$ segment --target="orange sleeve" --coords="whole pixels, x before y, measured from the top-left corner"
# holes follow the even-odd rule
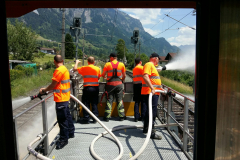
[[[59,70],[55,70],[53,74],[53,76],[52,80],[59,82],[60,82],[62,78],[62,74]]]
[[[152,73],[151,65],[147,64],[145,64],[143,68],[143,70],[142,75],[146,74],[151,75]]]
[[[99,67],[98,72],[98,77],[101,77],[101,71]]]
[[[126,72],[126,69],[124,64],[122,64],[123,68],[122,69],[122,73]]]
[[[107,71],[108,69],[107,70],[108,66],[108,63],[106,63],[103,69],[103,71]]]
[[[78,69],[77,67],[78,73],[82,75],[83,73],[83,67],[79,67]]]

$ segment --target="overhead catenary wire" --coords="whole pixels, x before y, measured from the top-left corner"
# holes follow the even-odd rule
[[[196,29],[185,24],[177,20],[170,16],[166,14],[165,15],[174,20],[190,28],[194,30],[196,30]],[[170,30],[170,29],[169,28],[169,30]]]
[[[159,22],[154,25],[149,29],[151,29],[161,22],[161,19]],[[172,9],[168,14],[171,14],[169,13],[173,11],[173,9]],[[167,16],[165,16],[162,20],[166,17]]]
[[[194,10],[190,12],[179,20],[175,23],[163,31],[152,37],[144,41],[152,40],[150,39],[157,38],[155,37],[165,32],[175,25],[180,21],[193,12]]]

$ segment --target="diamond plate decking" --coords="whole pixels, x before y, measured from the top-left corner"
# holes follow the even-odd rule
[[[69,140],[68,145],[62,149],[58,150],[54,149],[48,157],[58,160],[89,160],[94,159],[90,153],[90,145],[93,139],[99,134],[105,131],[98,123],[94,124],[85,124],[75,123],[75,138]],[[156,159],[167,160],[183,160],[188,159],[171,136],[169,134],[166,129],[162,128],[157,128],[157,132],[162,136],[162,140],[152,140],[151,138],[144,152],[138,157],[138,160],[144,160],[148,159],[152,160]],[[126,129],[113,132],[117,137],[123,146],[124,153],[122,159],[123,160],[127,160],[137,153],[143,144],[146,136],[147,135],[142,133],[142,129]],[[105,137],[101,137],[95,144],[94,149],[99,156],[105,160],[111,160],[116,158],[119,154],[119,149],[111,136],[108,133]],[[112,117],[109,122],[102,121],[109,129],[121,125],[140,125],[143,123],[140,121],[135,123],[133,117],[127,117],[127,120],[119,122],[118,118]],[[158,119],[156,123],[160,123]],[[102,120],[102,118],[99,119]]]

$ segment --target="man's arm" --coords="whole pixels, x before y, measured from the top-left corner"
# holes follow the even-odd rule
[[[105,77],[106,75],[106,71],[104,71],[103,70],[102,77],[106,79]]]
[[[143,76],[143,80],[144,80],[148,87],[150,87],[151,91],[154,96],[155,92],[155,91],[153,86],[150,81],[148,74],[144,74]]]
[[[48,91],[53,90],[53,89],[57,84],[59,82],[52,80],[52,83],[46,88],[41,88],[39,92],[41,94],[43,94]],[[44,92],[43,93],[43,91],[44,91]]]
[[[79,59],[78,61],[77,59],[74,67],[73,70],[75,73],[77,71],[78,63],[80,63]]]
[[[123,72],[122,77],[122,81],[124,81],[126,77],[126,72]]]

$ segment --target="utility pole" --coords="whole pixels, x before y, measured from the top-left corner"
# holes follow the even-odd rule
[[[82,62],[82,66],[84,66],[84,40],[85,36],[84,31],[83,29],[83,51]]]
[[[140,46],[141,44],[139,40],[139,42],[139,59],[140,57]]]
[[[64,8],[60,11],[62,11],[62,43],[61,50],[61,54],[63,61],[65,58],[65,9]]]

